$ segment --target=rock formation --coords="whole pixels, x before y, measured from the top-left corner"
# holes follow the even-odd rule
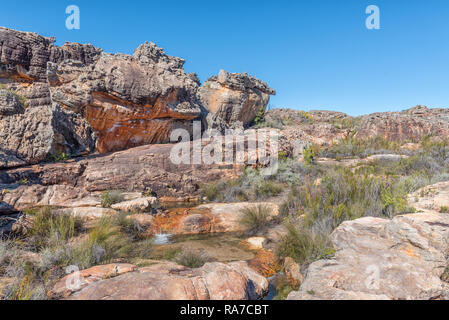
[[[105,53],[100,49],[93,46],[74,43],[68,43],[60,47],[53,45],[54,39],[43,37],[35,33],[16,31],[0,27],[0,84],[23,100],[23,106],[27,108],[40,108],[34,112],[45,113],[44,109],[55,103],[82,116],[95,131],[97,140],[97,150],[101,153],[122,150],[146,144],[169,142],[171,132],[179,127],[191,131],[191,122],[195,119],[202,120],[209,119],[216,124],[225,120],[224,126],[238,122],[246,125],[252,122],[260,108],[266,108],[270,95],[275,93],[266,84],[246,74],[228,74],[222,71],[218,78],[212,77],[201,90],[199,80],[195,74],[186,74],[183,68],[184,60],[166,55],[163,50],[152,43],[145,43],[138,47],[133,55]],[[24,151],[22,146],[15,146],[17,151],[9,154],[4,166],[12,166],[33,163],[48,155],[49,150],[39,150],[30,155],[30,150],[41,146],[33,146]],[[8,101],[0,98],[0,114],[3,116],[17,113],[10,96]],[[23,128],[25,135],[41,135],[41,126]],[[22,139],[8,128],[4,128],[6,134],[17,140]],[[66,150],[67,153],[78,154],[73,150]],[[91,151],[91,145],[83,151]],[[213,113],[208,117],[208,110]]]
[[[200,184],[226,177],[233,178],[236,172],[233,167],[221,167],[217,165],[174,165],[170,159],[171,145],[147,145],[107,155],[90,156],[65,163],[54,163],[44,164],[4,171],[0,171],[0,188],[9,191],[0,195],[0,200],[20,210],[39,205],[44,205],[67,207],[82,207],[99,205],[101,193],[107,190],[124,190],[128,192],[152,192],[159,197],[169,197],[181,200],[197,197]]]
[[[50,295],[66,296],[68,300],[256,300],[261,298],[268,289],[268,281],[249,267],[246,262],[235,262],[227,264],[217,263],[208,263],[199,269],[191,269],[168,262],[138,269],[131,265],[124,264],[101,266],[81,271],[81,285],[78,291],[72,291],[66,288],[66,277],[56,284]]]
[[[221,70],[218,76],[211,77],[200,89],[198,94],[205,108],[210,112],[228,125],[233,126],[240,124],[246,127],[253,122],[256,116],[261,109],[265,111],[269,101],[270,95],[276,95],[275,91],[265,83],[247,74],[238,74],[234,73],[230,74],[223,70]],[[214,121],[219,121],[215,118]]]
[[[186,120],[193,120],[202,113],[195,96],[198,86],[197,80],[183,71],[183,59],[166,56],[162,50],[151,43],[145,43],[136,50],[133,56],[108,54],[104,53],[92,64],[83,64],[73,60],[66,60],[60,64],[50,63],[48,69],[48,77],[53,100],[83,115],[98,134],[98,151],[103,152],[121,150],[145,144],[169,142],[172,130],[186,126]]]
[[[31,163],[37,163],[47,159],[52,156],[56,156],[62,154],[78,155],[93,152],[95,149],[96,140],[94,132],[85,119],[79,115],[67,110],[62,109],[59,105],[44,106],[24,109],[15,96],[6,90],[0,90],[0,100],[5,101],[0,110],[0,169],[21,166]]]

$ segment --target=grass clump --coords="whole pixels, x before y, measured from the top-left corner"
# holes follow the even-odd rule
[[[199,268],[203,266],[208,262],[212,260],[210,256],[206,253],[203,252],[201,253],[189,250],[185,250],[179,253],[178,253],[174,259],[175,262],[186,267],[194,269],[195,268]]]
[[[82,221],[78,218],[65,214],[56,214],[48,206],[43,208],[40,208],[34,216],[33,223],[30,233],[33,238],[35,243],[37,243],[42,247],[46,247],[52,239],[52,237],[56,237],[61,241],[66,241],[75,236],[79,233],[82,227]]]
[[[113,205],[121,202],[125,199],[121,191],[116,190],[112,190],[110,191],[104,191],[101,197],[101,204],[103,208],[109,208]]]
[[[242,216],[239,222],[246,230],[247,234],[253,235],[258,233],[264,229],[267,225],[268,219],[270,215],[270,210],[267,206],[261,205],[254,206],[248,207],[242,210]]]
[[[286,223],[287,233],[282,239],[277,249],[277,253],[278,257],[283,258],[290,257],[300,264],[309,264],[317,260],[331,257],[335,252],[331,243],[327,230],[323,231],[316,231],[309,229],[296,227],[293,223]]]
[[[449,213],[449,208],[446,206],[441,206],[440,211],[440,213]]]

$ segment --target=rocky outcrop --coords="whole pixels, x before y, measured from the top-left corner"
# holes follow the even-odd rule
[[[133,56],[118,54],[101,54],[93,64],[86,64],[73,60],[66,60],[61,63],[49,63],[48,76],[53,100],[83,115],[95,130],[98,136],[98,151],[103,152],[121,150],[145,144],[169,142],[171,133],[173,129],[188,127],[188,121],[197,118],[202,111],[197,103],[195,94],[199,86],[196,78],[185,73],[183,69],[184,60],[174,57],[167,56],[162,49],[151,43],[145,43],[136,50]]]
[[[0,93],[0,97],[5,96],[7,101],[12,102],[2,105],[1,110],[2,115],[0,118],[0,169],[19,166],[32,163],[37,163],[50,158],[61,154],[74,155],[74,156],[91,152],[95,150],[96,139],[93,131],[87,122],[79,115],[64,109],[57,105],[34,108],[24,109],[14,96],[12,96],[3,89]]]
[[[343,223],[332,233],[332,241],[336,250],[336,256],[330,260],[320,260],[310,265],[305,279],[299,291],[290,294],[289,299],[393,299],[436,299],[443,298],[447,293],[441,277],[448,263],[449,247],[449,214],[426,209],[426,199],[418,200],[414,205],[422,210],[418,213],[398,216],[390,220],[369,217]],[[446,194],[449,189],[448,182],[437,185],[439,192]]]
[[[222,167],[218,165],[208,165],[204,164],[196,165],[174,165],[170,159],[171,145],[149,145],[127,150],[108,155],[89,156],[64,163],[54,163],[38,165],[0,172],[0,187],[8,191],[0,195],[0,200],[16,209],[21,210],[31,207],[38,206],[81,207],[99,206],[101,193],[107,190],[119,190],[144,193],[151,192],[159,197],[171,197],[175,200],[182,200],[198,196],[200,185],[222,178],[233,178],[237,172],[232,166]]]
[[[356,136],[361,138],[374,137],[380,136],[391,141],[404,141],[419,142],[426,136],[431,136],[443,138],[449,136],[449,109],[432,109],[422,106],[417,107],[401,112],[376,113],[361,117],[361,122],[358,130]]]
[[[68,276],[57,283],[51,293],[52,296],[61,296],[71,300],[254,300],[262,298],[268,288],[268,283],[266,279],[248,267],[247,262],[235,262],[227,264],[217,263],[208,263],[197,269],[191,269],[168,262],[163,262],[147,267],[138,269],[129,265],[112,265],[96,267],[80,272],[81,278],[81,284],[78,289],[68,290],[66,284]]]
[[[88,65],[98,58],[102,51],[90,45],[84,45],[72,43],[67,43],[61,47],[53,46],[54,38],[47,38],[31,32],[22,32],[0,27],[0,82],[26,99],[26,107],[47,106],[52,104],[47,76],[47,62],[59,63],[67,59],[77,60]]]
[[[269,102],[270,95],[275,95],[275,91],[265,83],[245,73],[241,74],[234,73],[230,74],[223,70],[221,70],[218,76],[211,77],[208,81],[203,84],[198,93],[200,99],[206,109],[228,125],[233,126],[243,125],[245,127],[252,123],[261,109],[265,110]],[[216,118],[212,121],[218,121]]]
[[[53,45],[55,38],[47,38],[34,33],[16,31],[0,27],[0,83],[23,100],[23,108],[39,108],[33,112],[45,113],[44,109],[55,103],[82,116],[96,133],[98,152],[104,153],[126,149],[142,145],[169,142],[172,131],[179,128],[192,130],[192,120],[196,119],[209,124],[209,128],[218,128],[222,131],[229,125],[251,123],[259,110],[267,106],[270,95],[276,93],[264,83],[246,74],[229,74],[223,71],[218,77],[213,77],[200,89],[200,83],[196,74],[186,74],[183,68],[184,60],[166,55],[163,50],[152,43],[145,43],[138,47],[133,55],[105,53],[100,49],[93,46],[74,43],[67,43],[60,47]],[[8,101],[0,100],[0,115],[16,114],[25,117],[29,110],[25,112],[8,97]],[[14,153],[7,159],[13,166],[34,163],[39,157],[31,159],[19,157],[15,160]],[[41,135],[41,127],[24,128],[26,135]],[[4,128],[9,135],[13,135],[10,128]],[[85,134],[90,135],[90,128],[86,128]]]

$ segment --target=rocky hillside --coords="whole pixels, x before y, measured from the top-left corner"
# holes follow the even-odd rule
[[[400,112],[378,113],[357,117],[331,111],[266,110],[274,90],[253,76],[222,71],[201,85],[196,75],[184,72],[184,60],[166,55],[162,49],[151,43],[141,44],[132,55],[106,53],[91,45],[68,43],[60,47],[51,39],[32,33],[0,28],[0,298],[16,300],[25,299],[189,299],[196,300],[219,299],[449,299],[449,257],[449,109],[431,109],[421,106]],[[272,128],[279,133],[279,168],[271,176],[265,176],[263,163],[175,164],[170,158],[174,145],[169,143],[171,131],[181,128],[191,131],[195,120],[202,122],[203,130],[237,128],[249,145],[249,129]],[[66,268],[80,269],[78,287],[66,285],[74,274],[66,274]],[[188,141],[176,146],[190,149],[197,141]],[[211,148],[209,141],[202,141],[200,147]]]
[[[250,124],[260,109],[265,109],[271,95],[276,93],[264,83],[246,74],[228,74],[222,70],[219,77],[212,77],[202,88],[196,74],[186,74],[183,68],[184,60],[166,55],[163,50],[152,43],[141,44],[132,55],[110,54],[90,45],[67,43],[61,47],[53,45],[54,40],[32,33],[0,28],[0,76],[2,108],[0,122],[1,133],[0,167],[5,168],[35,163],[64,154],[75,156],[96,151],[103,153],[149,144],[168,142],[172,131],[177,128],[190,129],[192,120],[205,119],[203,123],[224,128],[237,121],[243,125]],[[70,121],[58,118],[69,117],[71,122],[63,126],[58,123]]]

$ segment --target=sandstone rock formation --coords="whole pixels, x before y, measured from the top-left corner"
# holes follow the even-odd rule
[[[81,158],[64,163],[54,163],[38,165],[0,172],[0,187],[9,191],[0,195],[0,200],[18,210],[23,210],[30,207],[41,206],[82,207],[94,207],[99,205],[101,193],[107,190],[121,190],[129,192],[146,192],[150,190],[159,197],[171,197],[179,201],[198,196],[200,184],[216,180],[220,178],[233,178],[237,172],[231,167],[221,167],[217,165],[174,165],[170,159],[171,145],[148,145],[115,153],[110,155],[100,155]]]
[[[73,43],[67,43],[61,47],[53,45],[55,39],[41,36],[35,33],[18,31],[0,27],[0,82],[26,99],[26,107],[47,106],[52,104],[47,76],[47,62],[59,63],[67,59],[71,59],[79,61],[85,64],[91,64],[101,54],[101,50],[90,45],[84,45]]]
[[[299,291],[290,294],[288,299],[324,299],[328,300],[339,299],[436,299],[443,298],[447,293],[441,277],[447,265],[447,260],[449,249],[449,215],[428,209],[426,200],[415,202],[416,209],[422,209],[419,213],[398,216],[390,220],[369,217],[343,223],[332,233],[332,241],[336,249],[336,256],[330,260],[320,260],[310,265],[307,275]],[[449,182],[437,184],[437,188],[443,195],[449,192]]]
[[[425,136],[444,137],[449,137],[449,109],[432,109],[422,106],[418,106],[411,109],[399,112],[376,113],[361,117],[361,122],[358,130],[356,136],[362,138],[380,136],[388,140],[395,141],[401,141],[420,142]]]
[[[62,154],[78,155],[88,153],[95,150],[96,139],[93,131],[85,119],[79,115],[64,109],[57,105],[34,108],[24,109],[17,100],[17,99],[5,90],[0,90],[0,101],[4,97],[10,102],[2,105],[0,110],[0,169],[20,166],[45,160],[52,156],[56,156]]]
[[[184,60],[174,57],[167,56],[162,49],[151,43],[146,43],[138,47],[133,56],[103,53],[93,64],[84,64],[74,60],[66,60],[60,64],[49,63],[48,76],[53,100],[83,115],[95,130],[98,136],[98,151],[103,152],[121,150],[145,144],[169,142],[171,131],[179,127],[188,127],[188,121],[197,118],[201,112],[200,107],[196,101],[195,95],[199,85],[196,78],[185,73],[183,69]]]
[[[191,131],[192,120],[209,121],[222,129],[237,122],[246,125],[252,122],[260,108],[266,108],[270,95],[275,93],[266,84],[246,74],[229,74],[221,71],[219,77],[212,77],[201,90],[199,80],[195,74],[186,74],[183,68],[184,60],[166,55],[163,50],[152,43],[145,43],[138,47],[133,55],[105,53],[100,49],[90,45],[67,43],[60,47],[53,45],[55,38],[48,38],[32,33],[0,28],[0,84],[23,99],[23,106],[19,106],[10,95],[0,99],[0,115],[17,115],[16,120],[26,121],[29,112],[44,113],[54,102],[82,116],[96,133],[98,151],[104,153],[131,148],[140,145],[169,142],[171,131],[181,128]],[[1,156],[8,166],[26,165],[43,159],[39,155],[46,152],[32,150],[37,155],[23,157],[24,150]],[[38,125],[21,128],[25,136],[42,135],[42,129]],[[3,127],[5,134],[17,140],[22,139],[8,127]],[[90,136],[91,127],[82,127],[86,136]],[[39,109],[23,112],[23,107]],[[20,147],[29,150],[38,147]],[[84,151],[90,152],[90,145]]]
[[[198,93],[199,97],[205,108],[227,124],[232,126],[240,123],[245,127],[252,123],[258,113],[261,109],[265,110],[269,101],[270,95],[275,95],[275,91],[265,83],[247,74],[238,74],[234,73],[230,74],[223,70],[221,70],[218,76],[211,77],[208,81],[203,84]]]
[[[138,269],[130,265],[112,265],[95,267],[81,272],[81,285],[78,291],[66,289],[67,276],[57,283],[51,293],[54,296],[59,295],[71,300],[255,300],[261,298],[268,289],[268,283],[266,279],[248,267],[246,262],[235,262],[227,264],[217,263],[209,263],[198,269],[191,269],[174,264],[161,262],[148,267]]]

